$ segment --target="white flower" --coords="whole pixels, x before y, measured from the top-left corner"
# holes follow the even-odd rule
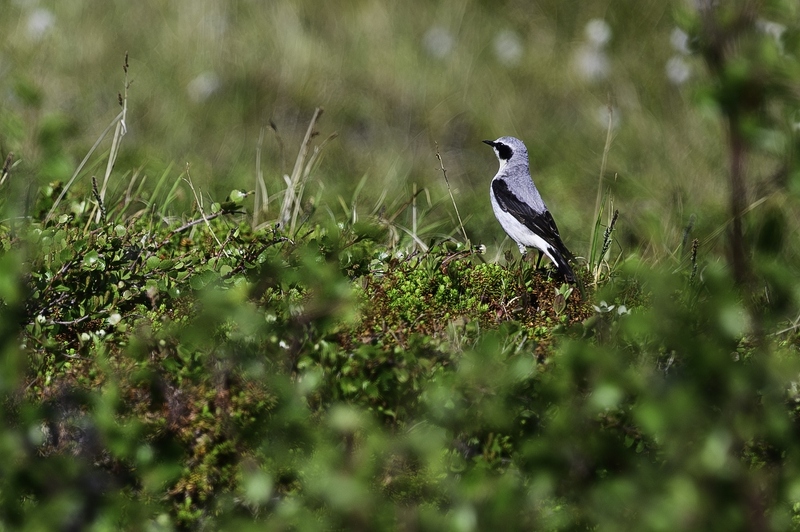
[[[688,44],[689,40],[688,35],[684,31],[679,28],[674,28],[670,36],[670,42],[674,50],[679,53],[685,55],[689,54],[691,51]]]
[[[758,19],[756,22],[756,26],[762,33],[772,36],[782,53],[784,51],[783,47],[782,38],[783,33],[786,31],[786,26],[778,23],[762,19]]]
[[[219,78],[214,72],[206,71],[198,75],[188,83],[187,88],[189,99],[196,103],[203,102],[215,93],[221,85]]]
[[[606,301],[605,302],[604,300],[599,303],[599,307],[598,305],[593,305],[594,310],[599,313],[607,313],[611,311],[615,308],[615,305],[611,305],[609,306]]]
[[[604,51],[591,46],[584,45],[577,50],[575,58],[575,66],[577,71],[586,79],[592,81],[601,80],[606,78],[610,69],[610,63]]]
[[[33,10],[28,17],[26,30],[29,37],[34,40],[39,40],[55,25],[55,16],[52,12],[45,8],[38,8]]]
[[[680,56],[676,55],[669,59],[666,64],[665,69],[666,75],[670,82],[675,85],[680,85],[686,82],[689,78],[691,74],[691,69],[688,63]]]
[[[493,46],[495,55],[500,62],[508,66],[515,65],[519,63],[523,53],[523,48],[520,37],[514,32],[510,30],[504,30],[497,34],[493,42]]]
[[[423,39],[423,44],[427,52],[432,56],[438,59],[443,59],[451,53],[455,41],[450,32],[446,29],[440,26],[432,26],[426,33]]]
[[[609,42],[612,35],[612,32],[610,27],[606,21],[598,18],[599,19],[593,19],[588,22],[585,28],[585,34],[590,43],[597,47],[603,47]]]

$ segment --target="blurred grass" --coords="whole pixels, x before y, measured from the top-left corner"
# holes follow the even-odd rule
[[[668,81],[664,66],[674,56],[672,10],[678,3],[628,0],[585,3],[557,0],[492,2],[468,0],[459,3],[339,1],[322,4],[308,0],[281,2],[189,0],[112,3],[17,0],[8,5],[0,22],[5,44],[0,53],[0,152],[12,151],[23,161],[19,171],[33,185],[67,179],[103,128],[118,112],[117,93],[123,90],[122,60],[130,52],[129,126],[110,184],[111,196],[123,194],[130,169],[139,169],[153,184],[173,162],[175,178],[188,162],[194,183],[221,200],[233,187],[253,189],[258,134],[273,121],[285,146],[285,154],[274,135],[266,135],[261,161],[271,199],[279,196],[308,121],[318,105],[326,109],[318,128],[324,136],[335,131],[340,136],[326,148],[321,168],[309,184],[309,195],[319,195],[337,212],[339,195],[349,203],[361,178],[367,178],[358,208],[371,211],[384,193],[390,212],[409,199],[414,184],[430,189],[430,218],[444,220],[440,230],[456,235],[457,225],[434,154],[437,141],[472,240],[490,245],[490,254],[504,237],[489,208],[487,183],[496,170],[496,159],[479,140],[513,134],[528,143],[537,184],[555,215],[567,244],[580,256],[588,252],[609,101],[613,104],[615,127],[606,176],[622,218],[618,227],[621,246],[658,259],[677,249],[691,213],[699,214],[695,230],[703,239],[725,222],[725,137],[713,108],[698,113],[692,83],[706,76],[698,57],[680,56],[691,75],[680,88]],[[596,19],[604,20],[611,34],[598,36]],[[755,162],[752,173],[769,173],[769,164]],[[89,191],[90,179],[86,174],[77,186]],[[192,195],[182,186],[182,198],[188,206]]]

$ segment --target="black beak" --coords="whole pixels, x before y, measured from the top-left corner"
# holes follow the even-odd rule
[[[482,142],[493,147],[494,147],[495,143],[494,141],[488,140],[483,140]]]

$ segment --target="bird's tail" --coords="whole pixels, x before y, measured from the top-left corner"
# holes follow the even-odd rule
[[[582,282],[576,276],[568,261],[576,259],[573,254],[562,244],[559,249],[550,245],[545,249],[539,249],[539,260],[544,253],[552,263],[555,268],[558,275],[564,282],[577,286],[582,295],[584,294],[584,288]]]
[[[554,261],[558,274],[562,277],[565,282],[574,286],[577,288],[581,295],[581,299],[585,299],[586,296],[585,287],[582,281],[577,277],[575,275],[566,257],[560,253],[555,253],[556,261]],[[567,251],[569,258],[574,260],[574,257]]]
[[[554,262],[558,273],[566,283],[573,284],[577,284],[577,279],[572,269],[569,264],[567,257],[566,257],[556,250],[553,250],[553,257],[556,258]]]

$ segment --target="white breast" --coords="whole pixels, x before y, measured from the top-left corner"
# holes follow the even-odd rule
[[[505,231],[520,247],[520,251],[524,254],[524,247],[533,247],[542,251],[551,261],[555,263],[552,248],[544,239],[534,233],[510,214],[502,209],[497,202],[494,192],[490,186],[490,194],[493,211],[496,217]]]

